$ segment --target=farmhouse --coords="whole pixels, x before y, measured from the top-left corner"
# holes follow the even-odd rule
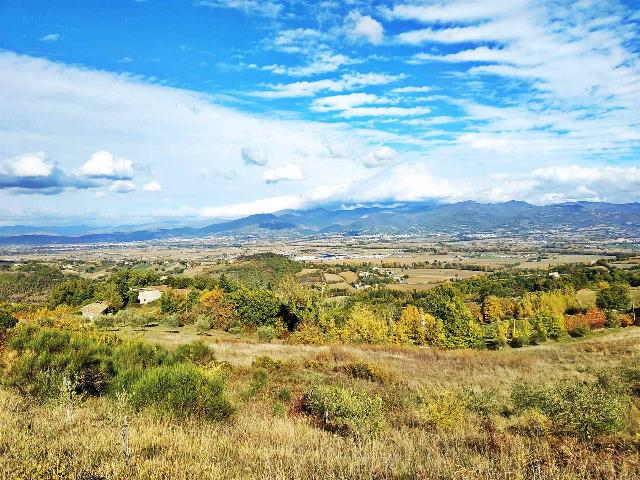
[[[138,300],[140,304],[146,304],[154,301],[159,299],[162,295],[165,288],[163,287],[148,287],[150,288],[141,289],[138,293]]]
[[[94,302],[96,303],[89,304],[81,308],[82,316],[91,320],[98,316],[103,314],[109,309],[109,305],[105,303],[99,302]]]

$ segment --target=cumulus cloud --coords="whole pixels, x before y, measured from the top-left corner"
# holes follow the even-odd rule
[[[90,159],[83,164],[80,170],[80,174],[86,176],[95,178],[122,179],[130,179],[133,175],[133,162],[125,158],[115,157],[110,152],[102,150],[93,154]]]
[[[148,192],[160,192],[162,191],[162,187],[160,183],[156,181],[150,181],[143,186],[143,191]]]
[[[354,41],[363,40],[375,45],[379,45],[383,42],[384,34],[384,29],[381,23],[370,16],[366,15],[363,15],[356,11],[352,11],[347,18],[346,21],[345,27],[347,34]]]
[[[98,186],[95,182],[67,174],[48,159],[43,152],[24,154],[0,163],[0,190],[7,190],[18,193],[56,194],[68,188],[86,189]]]
[[[366,155],[363,160],[365,165],[370,168],[379,167],[384,165],[391,160],[398,156],[398,152],[391,147],[387,146],[382,146],[376,150]]]
[[[301,180],[305,178],[301,168],[295,164],[289,163],[272,169],[266,170],[261,178],[267,183],[276,183],[282,181],[286,181]]]
[[[36,153],[28,153],[15,158],[8,163],[8,169],[15,177],[45,177],[50,176],[54,169],[54,164],[47,161],[43,152]]]

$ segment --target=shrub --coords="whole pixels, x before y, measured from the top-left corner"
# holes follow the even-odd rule
[[[284,365],[282,361],[272,359],[271,357],[263,355],[264,356],[257,356],[252,362],[252,367],[257,368],[263,368],[269,371],[273,371],[281,369]]]
[[[362,360],[356,360],[343,365],[342,369],[349,375],[355,378],[363,379],[383,384],[389,382],[392,378],[393,375],[387,369],[380,365],[373,362],[369,362]]]
[[[529,409],[536,409],[550,418],[556,431],[578,436],[584,439],[589,439],[597,435],[615,433],[623,429],[626,425],[627,418],[626,414],[629,404],[629,399],[623,392],[599,381],[589,382],[572,381],[558,384],[553,389],[537,386],[532,386],[521,383],[515,385],[512,394],[513,403],[517,410],[522,411]]]
[[[511,348],[520,348],[529,344],[529,337],[527,336],[516,336],[511,339],[510,344]]]
[[[580,323],[573,325],[568,331],[569,335],[572,337],[583,337],[588,335],[591,331],[591,330],[588,324],[584,323]]]
[[[529,436],[538,437],[548,435],[552,430],[553,425],[550,419],[544,414],[538,410],[534,409],[527,409],[517,416],[510,422],[509,429],[519,434]]]
[[[132,384],[138,380],[146,369],[156,367],[167,363],[168,359],[168,352],[163,348],[158,345],[149,343],[141,340],[133,340],[122,343],[113,349],[112,358],[116,375],[110,386],[110,392],[115,393],[125,390],[129,390]]]
[[[93,321],[94,325],[99,328],[112,328],[116,326],[117,322],[117,318],[113,315],[98,315]]]
[[[162,366],[147,370],[137,382],[132,386],[130,394],[130,403],[134,409],[152,408],[162,415],[177,417],[193,416],[202,417],[212,420],[223,420],[229,417],[233,412],[233,407],[226,397],[223,380],[220,376],[206,374],[196,367],[188,364],[178,364],[169,366]]]
[[[171,314],[171,315],[166,316],[164,322],[167,326],[174,328],[176,328],[184,326],[184,324],[181,320],[180,316],[175,314]]]
[[[463,396],[455,392],[445,390],[420,399],[420,405],[417,412],[417,416],[421,423],[428,427],[436,429],[452,429],[460,426],[464,420],[465,410],[465,400]]]
[[[195,327],[197,332],[201,334],[209,331],[212,327],[212,322],[209,318],[204,315],[199,315],[196,320],[195,323]]]
[[[169,358],[171,363],[178,363],[187,361],[201,365],[207,365],[216,362],[214,351],[201,340],[196,340],[189,343],[178,346],[174,351],[170,353]]]
[[[271,325],[261,325],[256,330],[256,335],[261,341],[270,342],[278,337],[278,333],[275,327]]]
[[[248,391],[246,392],[245,397],[249,398],[255,395],[263,389],[267,385],[268,379],[269,374],[267,369],[259,367],[253,371],[251,380]]]
[[[381,397],[364,392],[359,392],[352,389],[338,386],[322,385],[316,385],[303,397],[303,407],[305,412],[315,418],[326,429],[344,436],[353,435],[359,440],[378,434],[384,427],[384,420]]]
[[[617,328],[621,326],[621,320],[619,312],[616,310],[608,310],[605,312],[606,318],[605,323],[605,327],[610,328]]]
[[[0,307],[0,330],[13,328],[17,324],[17,320],[8,308]]]
[[[75,380],[75,394],[99,395],[105,391],[114,372],[110,356],[111,352],[110,346],[91,336],[82,333],[59,330],[51,328],[40,328],[34,325],[25,324],[13,330],[8,346],[16,352],[16,357],[8,368],[7,375],[8,383],[23,393],[43,398],[57,395],[62,378],[66,377]]]

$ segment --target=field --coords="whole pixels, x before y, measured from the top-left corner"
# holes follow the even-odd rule
[[[310,418],[300,414],[296,401],[300,375],[331,376],[334,381],[345,382],[338,370],[309,371],[300,365],[323,361],[336,364],[354,357],[384,362],[398,382],[396,387],[389,386],[396,396],[409,389],[419,388],[427,392],[461,388],[494,389],[499,394],[505,394],[517,379],[548,383],[567,378],[593,378],[593,373],[626,361],[637,361],[640,350],[640,329],[632,328],[586,339],[500,352],[342,347],[295,347],[279,345],[250,345],[232,342],[214,344],[218,358],[247,366],[255,355],[268,354],[298,367],[290,374],[271,372],[266,388],[249,401],[241,402],[237,393],[245,387],[247,367],[234,369],[228,382],[239,409],[229,422],[211,423],[194,418],[179,421],[159,417],[151,412],[131,413],[108,398],[89,399],[76,404],[70,422],[63,406],[30,402],[8,390],[0,390],[0,451],[0,478],[165,479],[220,479],[224,478],[291,479],[328,479],[351,478],[382,479],[424,478],[497,479],[631,479],[640,477],[640,458],[637,440],[588,444],[571,437],[551,437],[542,430],[530,436],[517,433],[523,427],[497,415],[483,419],[470,416],[449,427],[436,429],[412,426],[391,415],[383,434],[360,443],[319,429]],[[292,389],[293,401],[282,409],[275,408],[273,396],[283,382]],[[128,414],[129,460],[124,459],[122,447],[123,417]],[[386,387],[368,386],[371,390],[384,392]]]
[[[419,291],[428,289],[447,280],[466,279],[478,275],[482,275],[483,272],[455,269],[388,269],[397,275],[408,275],[404,283],[396,284],[391,284],[388,288],[407,291],[415,290]]]

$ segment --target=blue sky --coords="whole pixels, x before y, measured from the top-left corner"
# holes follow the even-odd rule
[[[179,0],[39,1],[3,0],[0,4],[0,222],[5,223],[127,223],[221,219],[285,209],[413,201],[453,202],[470,199],[488,203],[516,199],[542,204],[581,200],[623,202],[640,201],[640,4],[636,1],[435,1]]]

